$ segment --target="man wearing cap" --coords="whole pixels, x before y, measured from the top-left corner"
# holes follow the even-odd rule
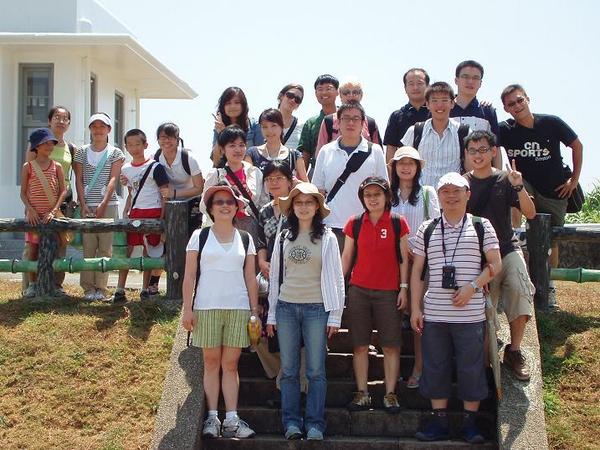
[[[471,215],[466,213],[467,202],[470,196],[468,181],[458,173],[452,172],[441,177],[436,187],[443,212],[440,218],[424,222],[418,230],[414,250],[414,258],[411,276],[411,324],[416,333],[422,333],[423,370],[420,382],[420,393],[431,401],[433,417],[423,430],[416,434],[417,439],[425,441],[449,440],[447,409],[449,396],[452,390],[452,356],[456,358],[458,390],[458,397],[463,401],[464,411],[462,436],[468,443],[481,443],[484,439],[475,422],[480,401],[487,398],[488,390],[484,364],[484,342],[485,302],[482,289],[502,267],[497,236],[491,224],[487,219],[481,219],[478,225]],[[424,298],[422,294],[424,286],[422,271],[426,267],[429,272],[429,283]],[[486,267],[482,270],[482,256],[480,252],[480,232]],[[424,311],[420,306],[423,297]],[[426,247],[426,235],[430,236]]]
[[[357,194],[359,187],[363,180],[369,176],[379,176],[388,180],[387,171],[382,148],[378,145],[367,141],[361,134],[362,124],[365,119],[365,111],[359,103],[342,104],[336,113],[340,124],[340,137],[334,141],[322,147],[318,155],[312,181],[326,198],[332,213],[325,220],[325,224],[332,228],[338,239],[340,249],[343,249],[344,234],[342,230],[349,218],[353,215],[359,215],[364,211]]]

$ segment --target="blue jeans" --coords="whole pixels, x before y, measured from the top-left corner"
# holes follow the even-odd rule
[[[293,424],[302,430],[301,402],[299,374],[301,338],[304,342],[306,358],[306,374],[308,382],[308,388],[304,424],[307,431],[313,427],[324,433],[326,425],[324,415],[327,386],[325,364],[327,352],[326,343],[327,339],[326,332],[329,313],[325,311],[322,303],[312,304],[289,303],[278,300],[276,312],[277,332],[279,342],[282,374],[280,382],[282,407],[282,419],[284,430]]]

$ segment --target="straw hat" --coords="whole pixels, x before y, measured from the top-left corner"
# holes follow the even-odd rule
[[[325,199],[316,186],[308,182],[300,182],[292,189],[287,197],[281,197],[279,201],[279,206],[282,214],[288,215],[290,209],[292,204],[293,198],[300,194],[305,194],[312,195],[319,202],[319,208],[322,218],[328,217],[330,211],[329,207],[325,203]]]
[[[390,166],[392,163],[406,157],[419,161],[422,169],[425,164],[425,160],[422,159],[419,153],[415,148],[408,146],[404,146],[397,149],[394,154],[393,158],[388,163]]]

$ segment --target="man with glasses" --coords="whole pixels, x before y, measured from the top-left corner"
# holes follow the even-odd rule
[[[400,109],[395,111],[390,115],[386,129],[383,142],[386,147],[386,161],[389,162],[393,157],[398,148],[405,145],[411,146],[412,142],[404,144],[401,139],[405,134],[409,127],[418,122],[425,122],[430,116],[429,111],[426,106],[425,93],[430,82],[430,78],[427,72],[421,68],[411,68],[403,76],[404,89],[410,101]]]
[[[525,262],[511,223],[511,208],[516,207],[529,219],[533,219],[537,211],[524,185],[522,175],[518,170],[514,158],[505,172],[492,167],[492,161],[498,152],[495,135],[487,131],[474,131],[465,138],[465,157],[473,169],[465,175],[470,185],[471,193],[466,210],[476,216],[484,217],[490,221],[498,237],[500,254],[502,259],[502,270],[496,273],[490,284],[490,294],[495,307],[500,303],[509,323],[511,340],[505,347],[504,358],[505,365],[512,370],[516,378],[523,381],[528,381],[530,377],[530,370],[525,357],[520,349],[526,325],[533,312],[532,308],[534,287],[530,280]]]
[[[323,120],[326,115],[335,113],[336,107],[335,103],[338,93],[339,81],[334,76],[327,74],[318,76],[314,84],[316,98],[322,108],[319,114],[308,119],[303,126],[297,150],[301,152],[303,156],[307,170],[310,168],[309,174],[309,178],[312,178],[312,173],[314,170],[314,165],[318,134]]]
[[[447,82],[434,82],[425,92],[426,105],[432,117],[424,122],[420,122],[410,127],[401,140],[403,144],[416,148],[426,162],[422,172],[422,185],[436,186],[441,176],[449,172],[464,172],[462,161],[462,146],[459,142],[459,134],[467,135],[468,126],[462,126],[450,117],[450,112],[454,104],[454,91]]]
[[[316,156],[322,146],[336,139],[340,135],[339,126],[339,121],[334,113],[325,117],[321,125],[318,137],[316,149]],[[346,78],[340,85],[339,91],[342,104],[357,103],[361,103],[363,96],[363,92],[362,85],[359,80],[352,78]],[[381,145],[381,137],[375,120],[372,117],[366,116],[362,124],[362,135],[369,141]]]
[[[577,135],[563,120],[556,116],[543,114],[533,114],[529,107],[530,100],[522,86],[518,84],[511,84],[502,91],[501,98],[504,108],[513,118],[499,124],[499,144],[504,147],[510,159],[514,159],[524,178],[524,185],[532,196],[537,212],[550,214],[552,226],[563,226],[565,218],[568,198],[577,187],[582,167],[583,155],[583,146]],[[564,170],[560,147],[561,143],[572,149],[573,173]],[[559,258],[558,251],[558,243],[552,245],[549,261],[551,267],[558,267]],[[555,304],[555,289],[551,283],[550,292],[550,302]],[[514,217],[513,222],[520,223],[520,218]]]
[[[382,149],[378,144],[370,143],[362,134],[362,125],[366,117],[363,107],[358,103],[349,103],[341,105],[337,112],[337,117],[339,121],[340,137],[322,147],[317,157],[314,174],[312,181],[326,198],[331,211],[324,222],[333,229],[342,250],[344,239],[343,229],[351,215],[360,215],[364,210],[357,194],[360,185],[364,179],[370,176],[379,176],[388,179],[386,166]]]

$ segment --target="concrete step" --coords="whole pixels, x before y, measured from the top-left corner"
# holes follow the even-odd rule
[[[249,450],[257,449],[264,450],[277,450],[286,449],[290,450],[305,449],[350,450],[397,450],[401,449],[434,450],[467,448],[490,449],[496,448],[495,442],[490,441],[478,446],[473,446],[462,441],[455,440],[440,442],[421,442],[412,438],[361,437],[331,436],[326,435],[324,441],[310,441],[304,440],[288,441],[280,434],[260,434],[251,439],[207,439],[203,441],[203,449],[208,450],[232,450],[236,449]]]
[[[269,399],[279,398],[279,394],[274,381],[263,378],[254,378],[242,377],[240,381],[239,404],[243,406],[254,406],[265,407]],[[356,387],[354,381],[350,380],[328,379],[326,403],[328,407],[346,407],[353,397]],[[418,389],[407,389],[404,382],[400,381],[397,386],[396,392],[398,395],[400,404],[406,408],[420,410],[429,410],[430,402],[419,394]],[[382,399],[385,393],[385,383],[381,380],[369,383],[369,391],[372,397],[373,408],[383,408]],[[456,398],[456,388],[454,386],[448,409],[460,411],[463,403]],[[482,401],[481,410],[490,411],[495,411],[496,403],[492,398]]]
[[[340,329],[338,333],[330,340],[328,342],[328,347],[330,352],[341,353],[351,353],[353,349],[351,338],[351,332],[347,329]],[[404,355],[414,355],[414,350],[413,333],[409,330],[403,330],[402,337],[402,342],[401,353]],[[370,345],[380,353],[382,353],[382,351],[377,330],[373,330]]]

